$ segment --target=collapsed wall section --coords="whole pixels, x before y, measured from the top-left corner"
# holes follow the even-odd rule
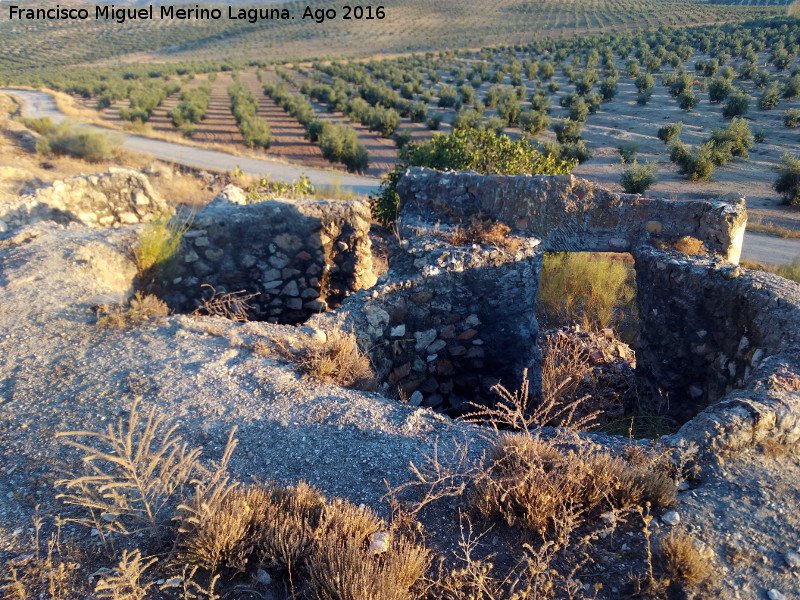
[[[129,169],[114,168],[108,173],[75,177],[54,182],[51,186],[45,187],[6,203],[0,203],[0,233],[40,221],[53,221],[63,224],[75,222],[88,226],[110,227],[150,222],[156,218],[169,216],[173,212],[167,204],[153,189],[145,175]]]
[[[718,201],[702,200],[677,201],[613,192],[571,175],[549,176],[483,176],[473,172],[445,172],[413,167],[400,180],[398,188],[402,209],[417,214],[425,221],[448,223],[463,221],[473,216],[482,216],[505,223],[516,233],[541,239],[544,251],[605,251],[626,252],[641,243],[657,239],[670,240],[689,235],[704,242],[708,250],[738,264],[746,221],[744,199],[732,196]]]
[[[370,214],[367,201],[297,200],[271,200],[254,204],[242,205],[217,200],[195,215],[187,227],[162,296],[174,311],[193,312],[212,292],[256,294],[248,302],[252,307],[248,315],[249,319],[285,323],[299,323],[312,315],[338,305],[344,298],[359,289],[374,284],[369,236]]]
[[[429,232],[407,239],[390,261],[391,270],[379,285],[350,297],[335,314],[318,317],[311,321],[323,327],[343,326],[356,332],[361,348],[366,349],[386,391],[407,397],[411,402],[456,414],[467,410],[470,403],[493,405],[498,398],[491,388],[499,382],[513,390],[519,386],[523,370],[538,364],[539,354],[535,343],[538,327],[531,298],[535,296],[542,257],[537,240],[530,240],[512,254],[496,247],[476,245],[456,248]]]
[[[637,375],[646,397],[659,412],[668,412],[683,422],[735,389],[751,385],[754,374],[766,359],[800,366],[800,288],[797,284],[771,274],[747,271],[723,261],[706,257],[690,257],[671,251],[662,251],[647,247],[635,249],[640,328],[637,350]]]

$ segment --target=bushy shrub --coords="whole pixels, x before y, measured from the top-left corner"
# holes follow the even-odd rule
[[[564,143],[561,148],[560,159],[571,161],[576,161],[581,164],[589,160],[593,155],[582,139],[575,142]]]
[[[577,121],[569,119],[556,121],[553,128],[558,141],[563,144],[566,143],[576,143],[581,140],[581,123]]]
[[[753,147],[754,141],[748,123],[745,119],[735,116],[726,129],[716,128],[713,131],[709,141],[716,150],[720,151],[725,155],[729,154],[733,157],[749,158],[748,150]]]
[[[691,181],[701,181],[708,180],[713,174],[715,163],[713,155],[713,149],[707,144],[702,145],[697,150],[693,151],[679,141],[671,146],[670,153],[670,159],[678,166],[681,173],[686,174]]]
[[[773,83],[768,89],[766,89],[759,101],[759,107],[763,110],[773,110],[778,106],[780,99],[780,92],[777,83]]]
[[[607,76],[601,83],[599,88],[603,99],[605,100],[609,100],[613,99],[616,95],[618,90],[618,78],[615,76]]]
[[[679,136],[682,130],[683,124],[682,120],[670,125],[666,125],[659,128],[656,136],[665,143],[669,143]]]
[[[53,129],[55,125],[50,117],[44,116],[46,117],[34,118],[21,117],[19,120],[24,126],[41,135],[45,134]]]
[[[793,206],[800,205],[800,156],[785,153],[781,158],[781,163],[776,169],[778,173],[778,177],[773,185],[773,189],[781,195],[785,203]]]
[[[688,112],[695,108],[698,103],[698,98],[690,88],[680,94],[678,97],[678,103],[681,109]]]
[[[731,91],[732,87],[730,79],[723,77],[718,77],[712,81],[708,88],[709,98],[710,102],[717,103],[721,102],[727,98]]]
[[[622,173],[620,182],[626,193],[643,193],[657,181],[657,176],[655,172],[655,163],[650,163],[640,164],[634,160],[631,164],[624,169]]]
[[[789,109],[784,116],[784,123],[787,128],[796,128],[800,123],[800,110],[796,109]]]
[[[642,92],[637,95],[637,104],[644,106],[649,102],[652,97],[652,90]]]
[[[617,148],[623,163],[627,163],[631,161],[637,152],[638,152],[639,146],[635,141],[627,141],[621,143]]]
[[[399,212],[399,198],[396,187],[401,175],[410,166],[420,166],[443,170],[447,169],[460,170],[471,169],[483,174],[562,174],[570,172],[575,167],[575,162],[565,161],[551,155],[541,153],[526,139],[513,140],[487,129],[457,129],[448,135],[437,135],[430,141],[424,144],[411,143],[400,150],[400,162],[385,178],[377,195],[369,197],[373,216],[384,225],[393,223]]]
[[[229,88],[228,93],[231,101],[230,108],[246,146],[251,147],[259,146],[267,149],[271,144],[271,133],[268,123],[263,119],[257,116],[258,104],[252,93],[240,83],[236,83]]]
[[[725,118],[731,118],[741,116],[748,112],[750,101],[750,95],[741,89],[728,98],[727,102],[723,108],[722,113]]]
[[[350,125],[325,123],[322,127],[318,139],[319,145],[323,155],[326,159],[344,164],[349,172],[363,172],[369,164],[369,154],[365,147],[358,142],[357,132]]]
[[[800,96],[800,73],[797,73],[790,78],[785,85],[783,93],[783,97],[787,99],[791,99]]]
[[[211,90],[210,85],[206,84],[195,89],[184,92],[179,103],[169,114],[174,127],[180,128],[187,123],[192,123],[196,124],[204,120],[207,112]]]
[[[108,160],[113,158],[122,142],[122,137],[118,134],[114,134],[96,130],[86,126],[78,126],[69,122],[64,122],[46,131],[39,139],[36,144],[37,153],[45,154],[67,155],[93,162]]]
[[[655,84],[655,79],[651,74],[645,73],[641,73],[636,77],[635,84],[640,93],[646,92],[654,88]]]
[[[550,119],[544,112],[533,110],[523,111],[520,115],[519,123],[523,131],[530,134],[536,134],[548,129],[550,123]]]

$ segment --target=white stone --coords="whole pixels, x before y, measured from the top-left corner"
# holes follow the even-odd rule
[[[420,332],[415,332],[414,335],[416,342],[415,349],[418,353],[423,350],[428,346],[436,339],[437,335],[437,331],[434,329],[424,331]]]
[[[272,582],[271,576],[264,570],[259,568],[257,571],[257,581],[261,584],[265,586],[269,586]]]
[[[129,212],[122,212],[119,216],[121,222],[128,224],[135,224],[139,222],[139,218],[133,213]]]
[[[389,548],[390,538],[389,533],[385,531],[380,531],[373,534],[370,544],[370,551],[374,554],[379,554],[387,552]]]
[[[406,334],[406,329],[405,324],[401,324],[392,328],[390,332],[391,337],[402,337]]]
[[[800,553],[789,551],[784,555],[784,559],[787,565],[792,568],[796,568],[800,567]]]
[[[767,593],[769,600],[787,600],[785,595],[776,589],[770,589]]]
[[[415,406],[419,406],[423,399],[423,394],[419,390],[415,390],[412,394],[409,399],[409,404]]]
[[[669,525],[674,526],[680,523],[681,520],[680,515],[677,511],[669,511],[662,516],[661,519],[662,522]]]

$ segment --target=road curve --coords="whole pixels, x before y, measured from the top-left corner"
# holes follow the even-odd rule
[[[202,169],[231,171],[238,167],[248,175],[261,176],[268,174],[272,178],[285,181],[292,181],[302,175],[308,176],[312,184],[319,186],[339,184],[358,194],[368,194],[376,191],[380,183],[379,179],[293,165],[272,160],[242,157],[215,150],[201,148],[123,133],[123,147],[132,151],[151,155],[156,158]],[[787,263],[800,256],[800,240],[785,239],[772,236],[747,232],[745,235],[741,258],[751,261],[778,265]],[[55,122],[63,121],[66,117],[57,107],[51,95],[45,92],[19,89],[0,89],[0,91],[13,95],[21,101],[24,113],[31,118],[49,116]]]
[[[156,158],[197,168],[221,171],[233,171],[237,166],[245,173],[252,176],[261,176],[268,175],[274,179],[290,182],[303,175],[307,176],[313,185],[320,186],[337,184],[350,189],[357,194],[368,194],[376,191],[380,183],[378,179],[296,165],[265,159],[242,157],[215,150],[201,148],[120,132],[123,137],[122,147],[133,152],[149,154]],[[51,95],[45,92],[19,89],[0,89],[20,100],[24,114],[31,118],[49,117],[55,122],[64,121],[66,117],[57,107]]]

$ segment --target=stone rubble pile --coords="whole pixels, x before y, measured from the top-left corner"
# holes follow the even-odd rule
[[[22,196],[13,201],[0,204],[0,234],[22,226],[45,220],[65,224],[77,222],[87,226],[114,227],[148,222],[163,216],[169,216],[173,212],[164,200],[153,189],[145,175],[129,169],[112,168],[109,173],[75,177],[55,182],[51,185]]]

